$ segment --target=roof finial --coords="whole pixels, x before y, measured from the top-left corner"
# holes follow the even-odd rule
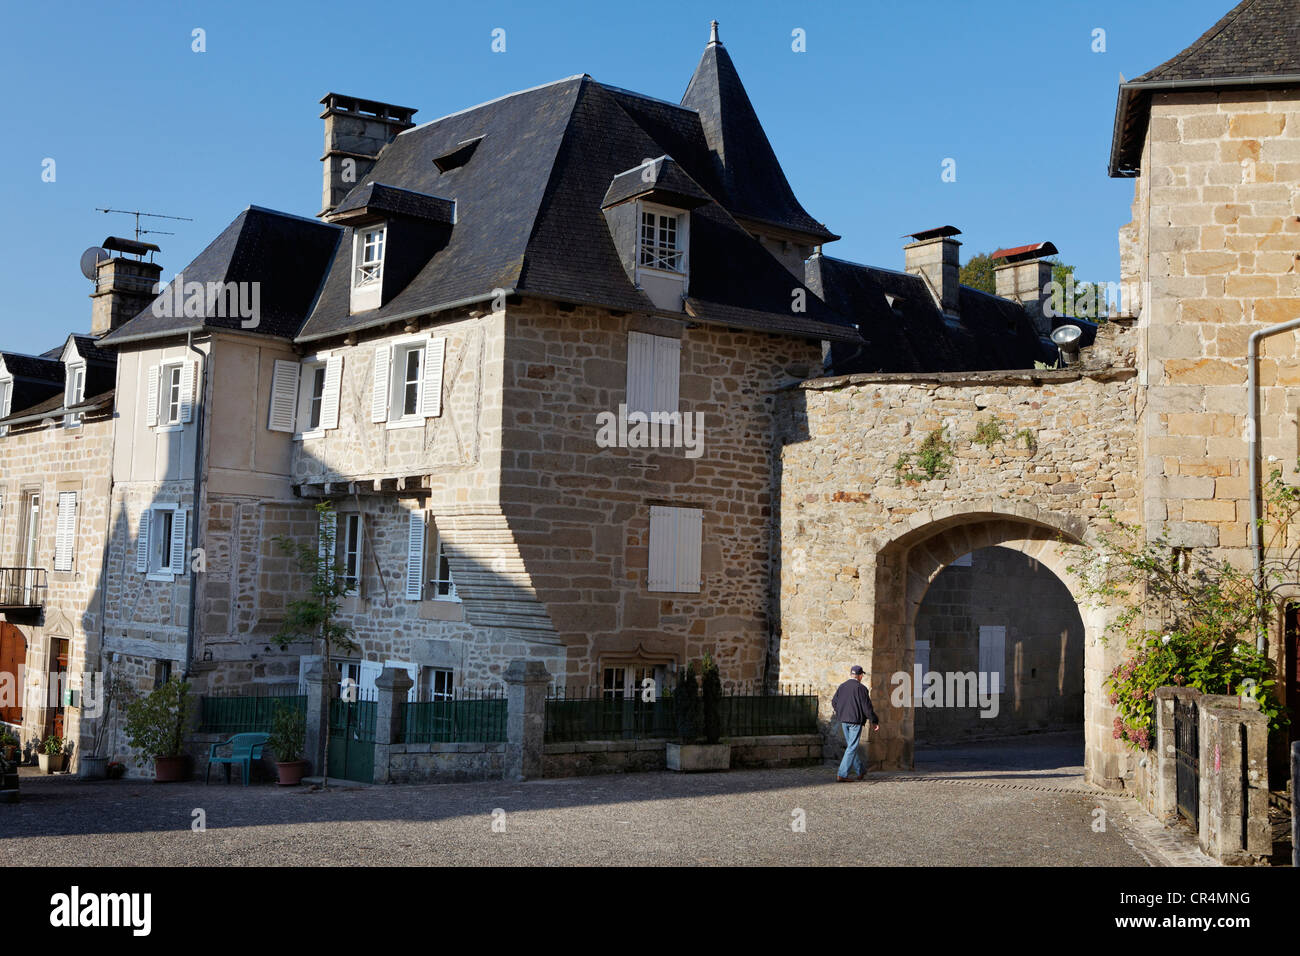
[[[718,32],[718,22],[716,19],[711,21],[710,45],[720,43]]]

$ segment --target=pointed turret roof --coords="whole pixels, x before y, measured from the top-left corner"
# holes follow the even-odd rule
[[[714,170],[724,192],[723,204],[738,220],[769,225],[807,236],[814,244],[839,238],[808,214],[796,199],[755,112],[730,56],[718,38],[717,21],[712,21],[710,39],[680,104],[698,112],[712,157]]]

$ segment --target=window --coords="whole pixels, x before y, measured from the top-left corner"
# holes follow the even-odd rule
[[[4,417],[10,414],[12,398],[12,379],[0,379],[0,417]],[[7,432],[8,426],[0,426],[0,436],[4,436]]]
[[[440,416],[446,339],[421,336],[378,346],[375,350],[371,421],[379,423],[386,422],[391,429],[424,424],[426,418]]]
[[[192,420],[197,363],[189,361],[172,361],[149,367],[146,389],[146,425],[164,430],[175,430]]]
[[[169,660],[156,660],[154,670],[154,688],[156,689],[160,687],[171,679],[172,667],[172,662]]]
[[[408,570],[406,588],[407,600],[423,600],[460,601],[454,581],[443,538],[438,532],[435,521],[427,512],[410,512],[408,531]]]
[[[1005,666],[1005,640],[1006,630],[1005,626],[979,626],[978,655],[979,673],[991,675],[987,678],[988,692],[999,693],[1005,688],[1004,672]]]
[[[72,571],[75,551],[75,538],[78,500],[76,492],[63,492],[59,494],[56,524],[56,534],[54,571]]]
[[[67,386],[65,393],[65,405],[70,407],[80,403],[84,400],[86,369],[84,365],[69,366]],[[82,420],[81,414],[69,413],[65,418],[65,427],[79,427]]]
[[[454,699],[453,681],[454,673],[451,669],[428,668],[425,674],[427,701],[442,701]]]
[[[348,591],[359,591],[362,573],[362,516],[358,513],[346,513],[341,515],[341,527],[336,536],[336,566],[341,569],[341,577]]]
[[[653,506],[650,510],[648,591],[699,593],[701,585],[701,555],[702,511],[698,509]]]
[[[174,505],[157,505],[142,512],[136,546],[136,570],[146,574],[150,580],[168,580],[185,573],[187,549],[187,512]]]
[[[268,429],[273,431],[292,432],[296,439],[321,437],[325,431],[338,428],[343,356],[325,352],[312,357],[300,363],[278,360],[274,363]]]
[[[681,354],[681,340],[637,332],[628,332],[627,385],[626,403],[628,412],[656,413],[675,413],[679,411],[679,397]]]
[[[359,230],[357,234],[357,267],[354,285],[359,287],[380,282],[382,275],[386,229],[383,225]]]
[[[643,209],[641,215],[640,255],[638,260],[641,266],[675,272],[684,272],[682,248],[679,244],[679,216],[650,209]]]

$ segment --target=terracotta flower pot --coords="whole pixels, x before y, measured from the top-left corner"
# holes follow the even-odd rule
[[[188,759],[184,754],[179,756],[155,757],[155,781],[160,783],[171,782],[179,782],[188,779],[187,767]]]
[[[279,786],[291,786],[300,784],[307,768],[307,761],[300,760],[286,763],[276,762],[278,778]]]

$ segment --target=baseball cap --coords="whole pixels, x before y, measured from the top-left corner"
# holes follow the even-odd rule
[[[850,673],[854,675],[860,674],[864,673],[864,669],[859,665],[853,665],[850,669]]]

